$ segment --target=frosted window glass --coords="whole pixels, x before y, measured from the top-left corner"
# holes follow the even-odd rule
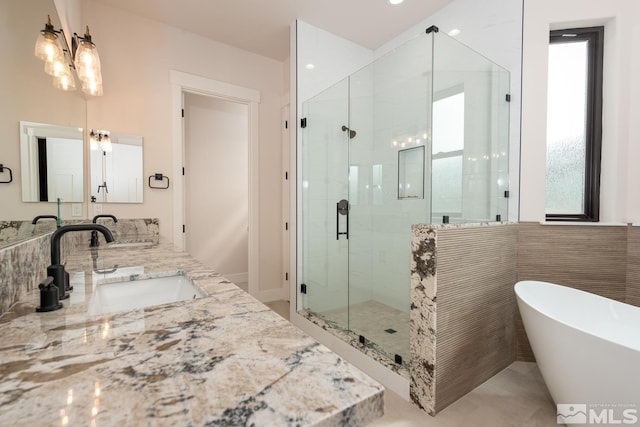
[[[372,167],[372,175],[373,197],[373,205],[380,205],[383,203],[382,184],[382,164],[373,164]]]
[[[548,92],[547,125],[546,210],[546,214],[582,214],[585,210],[585,163],[586,141],[585,137],[586,121],[587,77],[588,41],[580,41],[569,43],[557,43],[549,45],[549,69]]]
[[[449,157],[438,159],[434,159],[432,163],[432,175],[433,179],[432,196],[432,202],[434,215],[445,214],[449,214],[453,215],[462,213],[462,155],[459,156]]]
[[[359,194],[358,190],[359,182],[359,165],[349,165],[349,201],[351,205],[357,205],[359,201]]]

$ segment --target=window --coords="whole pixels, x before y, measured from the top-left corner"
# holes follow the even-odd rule
[[[602,125],[602,83],[604,27],[592,27],[552,31],[550,35],[547,119],[546,211],[546,220],[551,221],[599,221],[599,192]]]
[[[457,87],[436,95],[436,99],[433,104],[433,118],[432,175],[432,205],[433,219],[446,215],[452,218],[462,218],[462,200],[463,154],[465,138],[464,134],[465,114],[465,98],[463,87]]]

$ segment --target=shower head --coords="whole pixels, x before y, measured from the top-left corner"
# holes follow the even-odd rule
[[[341,131],[349,131],[349,138],[352,139],[356,136],[356,131],[354,130],[350,130],[347,126],[343,125],[341,129],[343,130]]]

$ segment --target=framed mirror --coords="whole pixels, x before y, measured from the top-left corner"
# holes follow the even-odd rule
[[[83,201],[84,187],[83,183],[84,179],[83,168],[84,161],[83,150],[83,129],[64,126],[32,122],[20,121],[20,130],[22,197],[22,202],[55,202],[59,199],[63,202],[73,202],[78,203]]]
[[[90,133],[90,152],[91,200],[100,203],[143,203],[143,138],[139,135],[132,135],[92,129]]]

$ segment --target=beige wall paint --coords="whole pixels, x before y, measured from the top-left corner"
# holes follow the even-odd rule
[[[40,214],[57,214],[56,203],[22,203],[21,184],[19,121],[29,121],[75,127],[84,127],[85,119],[85,103],[81,92],[64,92],[54,88],[51,77],[44,72],[44,62],[34,56],[34,48],[39,29],[43,29],[48,14],[50,14],[55,28],[59,29],[61,25],[57,18],[55,9],[51,0],[16,1],[4,0],[0,3],[0,51],[4,59],[0,71],[0,134],[2,138],[0,142],[0,163],[13,170],[13,183],[0,185],[0,220],[26,220]],[[64,204],[62,214],[63,219],[71,219],[71,204]],[[3,172],[0,181],[8,180],[8,174]]]
[[[640,219],[640,203],[637,196],[637,190],[627,185],[628,179],[638,180],[637,166],[629,160],[638,157],[639,151],[637,147],[638,121],[632,118],[640,116],[640,107],[637,80],[631,70],[631,63],[637,72],[640,53],[631,43],[632,34],[638,39],[640,9],[634,0],[601,1],[597,0],[567,0],[560,2],[552,0],[525,1],[524,22],[521,189],[521,221],[543,221],[545,217],[546,116],[546,97],[548,57],[548,33],[551,28],[568,28],[576,26],[605,25],[605,49],[602,168],[601,179],[601,222],[625,222]]]
[[[144,178],[156,172],[171,176],[172,166],[171,115],[180,113],[171,111],[171,85],[169,79],[169,70],[176,70],[258,90],[261,97],[259,108],[259,155],[258,164],[260,204],[259,209],[260,233],[260,248],[259,253],[261,290],[281,288],[281,185],[280,181],[281,159],[280,113],[286,91],[283,81],[285,71],[283,63],[257,55],[107,6],[84,0],[83,5],[83,19],[90,24],[93,37],[101,56],[105,96],[89,100],[87,104],[87,126],[120,132],[144,135]],[[173,190],[152,190],[144,188],[144,205],[109,204],[103,207],[103,212],[125,217],[159,217],[161,236],[171,240],[175,227],[182,227],[173,220],[173,204],[181,202],[173,198]]]
[[[74,32],[82,36],[85,32],[85,28],[87,24],[83,24],[82,20],[81,5],[81,0],[53,0],[61,22],[61,25],[65,33],[69,46],[71,46],[71,40]]]
[[[185,111],[185,140],[186,174],[185,178],[186,214],[186,250],[195,258],[233,280],[240,280],[235,275],[248,274],[248,222],[249,208],[248,133],[249,129],[248,106],[216,98],[185,93],[184,101]]]

